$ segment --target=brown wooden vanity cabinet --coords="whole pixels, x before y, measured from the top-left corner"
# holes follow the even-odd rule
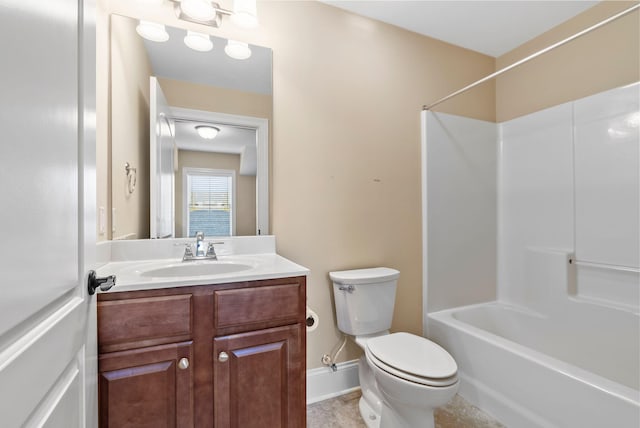
[[[296,428],[306,426],[306,330],[305,323],[306,277],[290,277],[277,279],[139,291],[102,293],[98,295],[99,407],[100,427],[181,427]]]

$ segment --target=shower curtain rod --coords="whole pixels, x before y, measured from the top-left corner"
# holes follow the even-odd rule
[[[494,78],[539,56],[580,37],[617,19],[639,8],[640,8],[640,2],[602,21],[558,42],[543,49],[520,60],[489,75],[428,105],[423,105],[423,110],[429,110],[438,105],[483,83]]]

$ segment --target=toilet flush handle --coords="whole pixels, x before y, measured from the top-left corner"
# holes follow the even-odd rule
[[[355,291],[355,287],[352,285],[341,285],[340,287],[339,285],[339,290],[349,292],[347,293],[352,293]]]

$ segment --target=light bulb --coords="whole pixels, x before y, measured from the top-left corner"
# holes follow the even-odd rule
[[[190,48],[197,51],[204,52],[210,51],[213,47],[213,43],[210,39],[209,35],[192,31],[187,31],[187,34],[184,38],[184,43]]]
[[[237,41],[233,40],[229,40],[225,48],[225,53],[230,57],[235,59],[242,60],[249,58],[251,55],[251,51],[247,43]]]
[[[148,21],[140,20],[138,25],[136,27],[136,32],[142,37],[148,40],[158,42],[164,42],[169,39],[169,35],[166,31],[164,25],[153,22]]]

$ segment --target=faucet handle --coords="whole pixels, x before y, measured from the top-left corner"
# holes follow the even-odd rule
[[[194,258],[193,252],[191,244],[187,243],[184,244],[185,248],[185,251],[183,257],[183,261]]]
[[[214,244],[213,242],[209,242],[207,247],[206,256],[206,257],[210,257],[216,259],[217,257],[215,250]]]

